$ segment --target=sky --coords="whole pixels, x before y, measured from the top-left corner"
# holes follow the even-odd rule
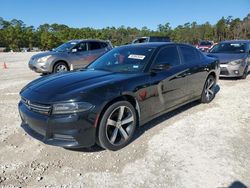
[[[150,29],[155,30],[159,24],[164,24],[168,22],[172,28],[185,23],[195,21],[199,24],[207,22],[207,21],[214,25],[221,17],[233,16],[233,18],[244,18],[250,11],[250,0],[168,0],[72,0],[74,1],[66,0],[0,0],[0,17],[4,18],[5,20],[18,19],[22,20],[28,26],[32,25],[36,27],[42,24],[47,23],[51,24],[53,23],[64,24],[73,27],[79,28],[84,27],[101,28],[114,26],[118,27],[122,25],[126,27],[133,27],[142,28],[144,25]]]

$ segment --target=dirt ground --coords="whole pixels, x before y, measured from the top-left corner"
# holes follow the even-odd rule
[[[250,99],[250,74],[246,80],[219,80],[220,89],[214,101],[209,104],[201,104],[194,102],[172,112],[166,114],[152,121],[139,129],[133,142],[122,150],[116,152],[106,151],[96,147],[74,151],[46,145],[30,137],[20,127],[21,123],[17,108],[19,97],[19,92],[23,86],[32,80],[41,76],[28,69],[27,62],[33,53],[0,53],[0,174],[0,187],[130,187],[199,187],[203,188],[222,187],[250,186]],[[3,69],[3,62],[6,62],[8,69]]]

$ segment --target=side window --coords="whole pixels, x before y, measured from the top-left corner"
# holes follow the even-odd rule
[[[180,48],[184,62],[184,63],[188,64],[195,63],[200,61],[200,56],[195,48],[188,46],[180,46]]]
[[[82,52],[87,51],[87,46],[85,42],[82,42],[80,43],[74,48],[77,49],[78,52]]]
[[[96,50],[101,49],[101,46],[99,42],[89,42],[89,50]]]
[[[178,52],[176,47],[174,46],[171,46],[167,47],[161,50],[158,54],[155,61],[155,64],[168,64],[172,66],[175,66],[180,64],[180,60]]]

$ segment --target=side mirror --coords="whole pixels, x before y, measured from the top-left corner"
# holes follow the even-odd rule
[[[77,51],[76,47],[75,49],[74,47],[71,51],[72,53],[76,53]]]
[[[162,63],[160,64],[156,64],[152,69],[152,70],[157,71],[162,71],[167,70],[171,68],[171,65],[169,64]]]

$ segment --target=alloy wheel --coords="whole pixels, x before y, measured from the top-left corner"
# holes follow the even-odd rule
[[[61,64],[56,67],[56,71],[57,73],[62,72],[66,72],[68,70],[66,66],[66,65]]]
[[[106,129],[106,136],[109,142],[113,145],[121,145],[129,139],[132,133],[133,128],[134,124],[135,118],[130,108],[126,106],[120,106],[118,107],[112,111],[108,119],[107,118]]]
[[[214,89],[215,81],[213,77],[209,77],[207,80],[206,86],[205,89],[205,94],[207,101],[211,101],[213,99],[215,92],[214,94]]]

